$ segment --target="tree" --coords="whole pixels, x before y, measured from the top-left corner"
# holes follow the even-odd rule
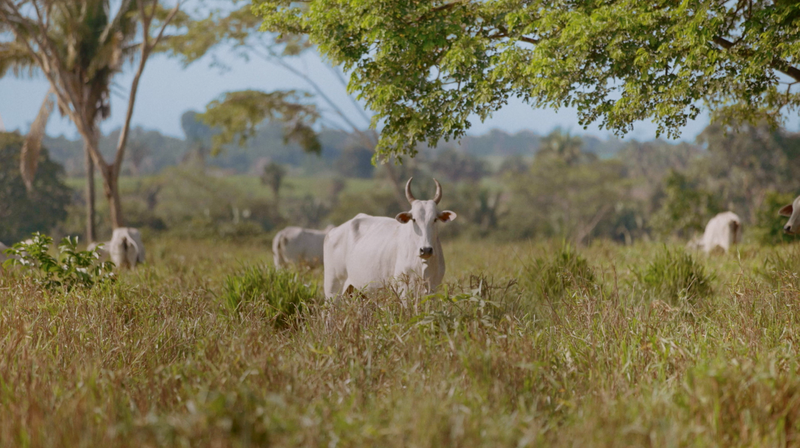
[[[541,160],[544,158],[556,158],[561,160],[569,166],[575,166],[585,161],[595,161],[597,157],[593,154],[582,151],[583,143],[582,139],[569,133],[557,128],[541,140],[539,149],[536,155],[536,160]]]
[[[658,132],[675,136],[687,121],[699,115],[701,103],[716,111],[716,117],[746,119],[765,118],[776,124],[784,112],[800,107],[800,96],[793,88],[800,80],[800,70],[796,67],[800,53],[800,10],[793,1],[728,1],[692,0],[683,2],[626,0],[553,2],[541,0],[437,0],[426,2],[367,2],[360,0],[312,0],[304,3],[287,0],[265,0],[253,8],[263,17],[265,30],[307,35],[325,57],[350,72],[349,86],[376,114],[372,124],[382,123],[380,150],[383,154],[414,154],[416,142],[436,143],[440,138],[460,138],[470,126],[470,117],[486,118],[516,96],[534,107],[576,107],[581,125],[593,123],[621,134],[631,130],[635,121],[649,119],[658,124]]]
[[[19,134],[0,132],[0,240],[8,245],[28,237],[34,232],[48,232],[68,215],[66,208],[71,198],[71,192],[63,180],[63,168],[58,164],[50,160],[47,150],[43,148],[38,152],[37,169],[38,174],[32,181],[29,192],[19,170],[22,147],[25,141]]]
[[[198,159],[202,167],[205,167],[205,158],[209,150],[207,143],[215,134],[213,129],[198,119],[200,114],[194,111],[186,111],[181,116],[181,126],[186,138],[186,140],[190,147],[190,149]]]
[[[100,172],[106,197],[109,203],[111,223],[114,228],[123,226],[124,222],[119,194],[118,181],[124,157],[139,81],[149,57],[157,48],[168,26],[182,27],[190,22],[188,15],[179,13],[180,1],[169,11],[162,8],[158,0],[123,0],[113,15],[111,0],[86,0],[77,2],[70,0],[0,0],[0,31],[14,38],[0,43],[0,75],[10,68],[17,70],[25,69],[41,72],[49,82],[60,111],[71,119],[83,139],[87,157]],[[103,158],[98,146],[98,123],[110,114],[110,88],[114,76],[122,71],[124,62],[137,60],[136,69],[130,89],[125,118],[113,161],[109,163]],[[87,224],[87,239],[93,239],[93,222],[90,214]],[[93,189],[89,187],[87,201],[93,202]],[[88,182],[92,186],[93,173],[87,172]]]
[[[266,34],[260,31],[260,18],[252,14],[252,7],[249,3],[233,11],[221,10],[210,15],[205,19],[192,24],[185,35],[169,41],[170,50],[188,65],[211,53],[213,59],[212,65],[225,66],[224,61],[218,59],[212,50],[223,46],[231,53],[244,59],[257,58],[285,69],[306,84],[317,100],[325,105],[325,109],[313,107],[310,93],[294,91],[281,91],[267,92],[252,90],[227,93],[207,106],[207,111],[200,117],[208,124],[224,130],[215,139],[214,147],[217,152],[223,145],[238,139],[240,143],[253,134],[257,125],[266,119],[285,122],[286,137],[296,141],[307,150],[318,152],[319,145],[311,131],[311,125],[318,121],[327,127],[348,132],[356,138],[359,145],[372,151],[374,155],[379,135],[373,130],[367,129],[373,118],[353,96],[349,95],[358,116],[346,113],[338,102],[328,96],[315,79],[306,71],[299,69],[287,61],[290,57],[297,56],[312,47],[304,35],[286,34],[278,38],[271,34]],[[407,202],[397,173],[388,162],[383,169],[392,185],[395,201],[402,207]],[[329,67],[345,88],[346,83],[340,72],[333,67]]]
[[[264,167],[264,170],[261,176],[261,183],[268,186],[272,191],[275,199],[276,209],[277,211],[279,208],[279,195],[283,180],[286,174],[286,169],[282,166],[274,162],[271,162]]]

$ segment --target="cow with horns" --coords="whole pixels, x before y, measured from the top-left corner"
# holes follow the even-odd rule
[[[436,192],[433,200],[416,200],[411,191],[412,176],[405,186],[405,195],[411,206],[411,211],[399,213],[394,219],[360,214],[329,232],[325,239],[323,252],[324,262],[324,290],[327,298],[333,298],[340,294],[350,294],[354,289],[363,290],[376,289],[387,286],[394,282],[404,297],[411,289],[418,293],[432,292],[442,281],[445,271],[445,261],[438,233],[437,223],[448,223],[458,216],[450,210],[439,211],[437,206],[442,198],[442,186],[435,180]]]

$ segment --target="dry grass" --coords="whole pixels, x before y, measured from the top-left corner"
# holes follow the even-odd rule
[[[388,292],[331,306],[316,300],[286,328],[275,325],[259,306],[241,306],[233,312],[221,297],[225,276],[271,258],[267,247],[217,246],[201,242],[151,241],[149,266],[123,275],[119,284],[67,295],[44,292],[19,274],[0,274],[0,446],[365,446],[725,446],[800,445],[800,383],[798,347],[800,294],[796,288],[800,245],[775,250],[746,246],[739,255],[696,259],[715,275],[712,296],[693,302],[666,303],[650,297],[634,273],[656,255],[658,244],[623,247],[603,243],[581,251],[594,271],[599,288],[574,287],[558,297],[540,298],[513,281],[529,271],[527,260],[549,256],[558,244],[491,245],[473,241],[447,244],[449,295],[401,301]]]

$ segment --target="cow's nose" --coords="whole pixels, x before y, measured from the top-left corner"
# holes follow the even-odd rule
[[[788,224],[783,227],[785,228],[783,228],[786,233],[791,233],[791,228],[793,227],[789,224]]]
[[[433,248],[431,247],[424,247],[419,249],[419,256],[422,258],[430,258],[433,254]]]

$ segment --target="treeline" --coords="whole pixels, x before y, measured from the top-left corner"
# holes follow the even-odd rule
[[[444,182],[446,206],[460,215],[447,232],[472,237],[510,240],[563,238],[582,245],[599,238],[625,242],[693,237],[715,213],[726,210],[737,212],[746,224],[746,237],[770,244],[785,241],[777,211],[800,191],[800,135],[762,125],[744,125],[737,129],[712,124],[692,143],[620,141],[579,137],[558,129],[543,137],[528,133],[509,135],[497,131],[463,140],[460,145],[444,143],[438,148],[421,148],[418,156],[399,165],[371,165],[372,151],[358,144],[363,140],[343,132],[323,131],[321,154],[309,154],[283,141],[281,128],[265,125],[244,148],[231,148],[214,158],[203,141],[190,143],[151,131],[136,130],[131,148],[148,147],[130,163],[122,187],[125,211],[130,226],[189,237],[236,238],[266,234],[285,225],[316,227],[340,223],[360,212],[391,217],[408,207],[397,191],[408,177],[415,176],[420,198],[433,191],[432,176]],[[81,234],[83,190],[67,191],[67,218],[62,210],[52,215],[62,233]],[[81,170],[80,157],[63,158],[69,150],[81,155],[78,145],[56,139],[46,142],[53,160],[64,162],[67,172]],[[18,204],[26,196],[19,179],[6,175],[15,182],[14,188],[0,186],[0,191],[14,192]],[[15,138],[7,156],[11,158],[20,139]],[[104,137],[103,146],[114,142],[114,134]],[[49,170],[57,178],[63,177],[61,169]],[[60,181],[48,184],[50,189],[60,189]],[[521,136],[531,137],[525,150]],[[5,235],[21,234],[6,228]],[[101,222],[101,234],[109,228]],[[1,204],[12,200],[0,197]]]
[[[164,135],[157,131],[135,127],[131,130],[123,170],[123,174],[136,176],[158,174],[166,168],[199,161],[208,166],[220,169],[225,173],[259,175],[264,165],[269,161],[301,169],[306,173],[315,173],[333,167],[341,174],[350,177],[370,177],[373,172],[371,161],[372,151],[364,146],[362,140],[344,131],[325,129],[318,134],[322,149],[318,155],[304,152],[298,144],[285,141],[281,124],[264,123],[253,137],[248,139],[244,146],[228,145],[217,155],[210,154],[212,132],[207,132],[196,139],[192,127],[205,125],[183,122],[184,131],[193,135],[180,138]],[[511,134],[498,130],[492,130],[485,135],[469,136],[458,142],[442,142],[436,148],[455,149],[469,155],[482,158],[531,155],[537,152],[542,136],[530,131],[523,131]],[[53,160],[63,165],[68,176],[84,176],[83,143],[79,140],[70,140],[63,136],[45,138],[43,143],[49,150]],[[604,157],[610,157],[624,145],[619,139],[603,140],[590,136],[584,138],[584,149]],[[115,151],[120,131],[116,130],[100,137],[100,151],[110,159]],[[194,120],[194,112],[186,112],[182,120]],[[425,147],[421,151],[434,154],[439,150]]]

